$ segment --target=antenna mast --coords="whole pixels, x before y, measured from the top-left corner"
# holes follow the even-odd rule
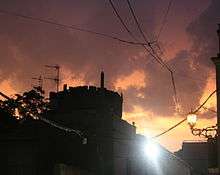
[[[37,87],[41,88],[42,91],[43,87],[43,79],[41,75],[38,77],[34,77],[31,79],[36,80],[38,81],[38,85],[33,87]]]
[[[56,89],[57,93],[59,90],[60,76],[60,66],[56,64],[57,65],[45,65],[46,68],[53,69],[56,71],[56,76],[54,77],[46,77],[45,79],[51,80],[55,82],[56,84]]]

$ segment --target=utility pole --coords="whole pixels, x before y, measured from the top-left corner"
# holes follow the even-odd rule
[[[220,92],[219,94],[220,86],[220,24],[218,24],[218,28],[217,32],[219,41],[219,51],[216,57],[212,57],[211,59],[215,65],[216,69],[216,86],[217,94],[216,92],[217,96],[217,159],[218,165],[217,163],[218,167],[218,174],[220,174]]]
[[[48,77],[44,78],[47,79],[55,81],[56,85],[56,89],[57,93],[59,90],[60,76],[60,66],[58,65],[45,65],[46,68],[55,69],[56,73],[56,76],[54,77]]]

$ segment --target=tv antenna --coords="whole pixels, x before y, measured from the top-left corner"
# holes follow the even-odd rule
[[[56,76],[54,77],[45,77],[45,79],[51,80],[55,82],[56,84],[56,89],[57,93],[59,90],[60,76],[60,66],[56,64],[54,65],[45,65],[46,68],[50,69],[54,69],[56,72]]]
[[[35,85],[32,87],[36,88],[40,88],[43,89],[43,79],[41,75],[38,77],[34,77],[31,79],[36,80],[37,80],[38,85],[36,87]]]

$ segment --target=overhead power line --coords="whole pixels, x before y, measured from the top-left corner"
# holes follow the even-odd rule
[[[139,22],[133,7],[132,6],[130,2],[130,0],[126,0],[130,11],[134,19],[138,29],[144,40],[148,45],[152,51],[154,55],[155,54],[157,57],[157,58],[161,60],[162,63],[163,61],[164,66],[168,69],[170,69],[169,66],[166,65],[162,59],[157,56],[157,54],[151,45],[151,42],[150,42],[142,29],[142,28]]]
[[[148,43],[148,45],[152,51],[152,52],[154,56],[154,58],[158,58],[155,60],[159,60],[163,65],[170,73],[171,79],[174,95],[174,99],[175,105],[178,105],[179,102],[178,101],[176,86],[175,80],[174,76],[173,71],[164,61],[156,52],[149,41],[148,40],[143,31],[141,27],[140,23],[139,23],[134,10],[130,2],[130,0],[126,0],[130,11],[140,32],[146,43]],[[145,45],[144,47],[146,47]]]
[[[203,107],[208,101],[216,92],[218,93],[220,93],[216,91],[218,90],[214,90],[206,99],[200,106],[193,111],[191,112],[193,113],[197,113],[202,107],[203,109]]]
[[[149,47],[151,45],[146,36],[145,35],[145,34],[142,29],[135,14],[134,9],[133,9],[129,0],[126,0],[132,15],[138,28],[138,29],[145,41],[145,42],[149,44]]]
[[[133,34],[129,29],[123,20],[115,7],[115,6],[112,0],[109,0],[109,2],[114,12],[114,13],[119,20],[120,22],[129,34],[132,38],[132,40],[133,38],[136,42],[137,40]]]
[[[66,132],[73,132],[77,134],[81,137],[82,137],[81,132],[78,130],[77,130],[63,126],[60,125],[54,122],[44,118],[40,117],[37,117],[44,122],[49,124],[52,125],[52,126],[62,130]],[[157,135],[151,138],[152,139],[158,138],[159,137],[165,134],[174,129],[183,123],[188,119],[186,117],[168,129]],[[208,96],[204,102],[193,111],[191,112],[193,113],[197,113],[200,109],[204,107],[204,106],[208,101],[217,91],[216,90],[214,91]],[[127,140],[134,140],[129,138],[128,139],[120,138],[119,138],[109,137],[114,140],[114,139]]]
[[[94,31],[82,28],[76,27],[78,26],[63,24],[59,23],[49,20],[41,18],[38,18],[21,14],[13,12],[7,11],[0,9],[0,13],[9,15],[19,17],[25,19],[31,20],[53,25],[67,29],[74,30],[82,32],[84,32],[92,34],[103,37],[119,41],[120,42],[133,45],[138,45],[143,46],[148,45],[147,43],[139,42],[130,41],[126,40],[110,35]],[[154,57],[155,56],[151,54],[151,56],[152,56]]]
[[[173,0],[170,0],[167,7],[166,11],[163,17],[161,26],[158,33],[156,37],[156,41],[158,41],[164,27],[167,21],[167,18],[173,2]]]
[[[157,135],[151,138],[153,139],[157,138],[167,133],[175,128],[180,125],[188,119],[186,118],[185,118],[179,122],[168,129]]]
[[[130,31],[128,27],[120,15],[115,6],[112,0],[108,0],[113,10],[115,15],[119,20],[122,25],[125,29],[126,31],[135,42],[139,43],[138,39],[134,36],[134,34]],[[156,57],[153,53],[151,53],[150,49],[149,49],[145,46],[149,46],[151,44],[145,41],[146,42],[144,46],[143,44],[142,46],[145,50],[148,53],[155,59],[157,63],[159,63],[163,68],[164,66],[164,65],[163,61],[162,61]]]
[[[142,45],[145,50],[148,53],[163,67],[165,67],[170,70],[170,68],[166,65],[162,59],[155,55],[156,53],[152,47],[151,44],[151,42],[148,42],[146,38],[145,42],[147,42],[143,45]],[[135,43],[140,43],[136,37],[134,35],[129,29],[127,25],[126,25],[124,21],[117,10],[112,0],[109,0],[109,4],[110,3],[112,8],[114,12],[114,13],[121,23],[123,27],[124,27],[127,32],[131,37],[132,38],[137,42]],[[146,46],[149,46],[150,48],[149,50]],[[137,21],[137,18],[136,19]]]
[[[110,38],[111,39],[116,40],[123,43],[135,45],[147,45],[146,43],[142,43],[142,42],[139,43],[131,41],[128,41],[114,36],[102,33],[90,30],[78,27],[74,25],[70,25],[64,24],[49,20],[41,18],[33,17],[34,16],[29,16],[13,12],[7,11],[0,9],[0,13],[5,14],[12,16],[20,17],[21,18],[31,20],[53,25],[67,29],[83,32],[84,32],[99,36],[106,38]]]
[[[211,112],[216,113],[218,112],[214,110],[206,107],[204,105],[203,108],[204,109]]]
[[[126,40],[110,35],[94,31],[78,27],[74,25],[68,25],[55,22],[50,20],[39,18],[34,17],[21,14],[0,9],[0,13],[5,14],[12,16],[20,17],[21,18],[44,23],[53,25],[67,29],[74,30],[82,32],[88,33],[99,36],[106,38],[115,40],[121,42],[125,44],[137,45],[142,46],[147,46],[150,44],[143,42],[135,42]],[[156,59],[156,56],[151,53],[150,52],[149,48],[147,52]],[[163,66],[161,63],[159,63],[161,61],[156,61],[160,64]]]
[[[175,105],[179,106],[178,105],[177,91],[176,88],[175,81],[174,77],[173,72],[169,66],[159,57],[151,45],[151,44],[147,39],[140,25],[133,9],[131,5],[129,0],[127,0],[127,2],[129,6],[130,12],[131,10],[132,15],[134,18],[139,30],[142,35],[144,39],[147,44],[147,46],[146,45],[142,45],[146,52],[150,54],[156,61],[158,63],[163,67],[165,67],[170,73],[172,85],[174,93],[174,99]],[[112,8],[114,12],[114,13],[121,23],[122,25],[130,36],[137,42],[139,42],[137,38],[134,35],[129,29],[125,23],[114,5],[113,1],[111,0],[109,0],[109,4],[110,3]],[[148,45],[150,48],[151,49],[147,48]]]
[[[83,133],[78,130],[73,129],[65,126],[63,126],[55,122],[50,120],[43,117],[39,117],[38,115],[38,119],[44,122],[45,123],[46,123],[54,127],[69,133],[74,133],[81,137],[82,137],[81,133]]]
[[[145,41],[148,45],[157,59],[158,59],[163,63],[164,67],[166,67],[167,70],[171,72],[172,72],[172,69],[166,64],[162,58],[160,58],[154,49],[151,44],[151,42],[149,42],[141,27],[140,22],[139,24],[138,19],[135,13],[134,9],[131,4],[130,1],[131,0],[126,0],[130,11],[132,15],[139,30],[139,31],[141,34]]]
[[[55,122],[45,118],[38,116],[37,117],[38,119],[52,126],[61,130],[66,131],[64,132],[74,133],[78,135],[83,138],[85,138],[81,135],[82,133],[82,132],[78,130],[73,129],[65,126],[63,126]],[[151,139],[155,139],[165,134],[174,129],[183,123],[187,120],[187,117],[184,118],[184,119],[179,122],[168,129],[157,135],[151,138]],[[193,111],[190,113],[197,113],[200,109],[204,107],[204,106],[208,101],[217,91],[216,89],[215,91],[214,91],[208,96],[204,102]],[[111,138],[111,139],[130,140],[134,140],[132,139],[116,138],[112,137]],[[0,94],[2,95],[7,99],[12,99],[8,97],[2,93]],[[186,113],[185,115],[187,115]]]
[[[133,34],[129,29],[125,23],[117,10],[114,5],[112,1],[113,0],[109,0],[110,3],[116,16],[120,21],[123,26],[130,35],[135,41],[137,41],[136,37]],[[136,22],[139,27],[138,27],[144,38],[146,43],[149,45],[147,46],[151,46],[147,40],[139,24],[134,12],[133,8],[132,8],[129,0],[127,0],[127,1],[129,5],[130,10],[131,10],[133,15]],[[185,118],[173,126],[169,128],[169,129],[153,137],[154,138],[156,138],[167,133],[168,132],[172,130],[187,120],[187,118]],[[173,71],[167,66],[168,71],[170,71],[172,82],[173,87],[174,91],[175,100],[177,103],[177,93],[175,83],[174,74],[173,76]],[[216,91],[216,89],[214,92],[210,94],[208,98],[194,111],[193,112],[195,113],[199,111],[206,103]],[[156,56],[150,52],[151,51],[147,49],[145,45],[143,45],[147,52],[157,60],[157,56]],[[170,8],[172,2],[170,2],[168,8]],[[164,64],[160,62],[160,61],[158,62],[162,64]],[[153,50],[152,46],[151,49]]]
[[[151,138],[153,139],[157,138],[165,134],[174,129],[183,123],[187,120],[187,117],[186,117],[179,122],[168,129],[157,135]],[[190,113],[197,113],[200,109],[204,107],[204,106],[208,101],[217,91],[216,89],[215,91],[214,91],[208,96],[204,102],[193,111]],[[189,114],[184,114],[187,115]]]

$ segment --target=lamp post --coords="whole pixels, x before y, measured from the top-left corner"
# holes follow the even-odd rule
[[[187,120],[188,123],[191,129],[192,128],[196,125],[197,118],[196,114],[192,113],[190,113],[189,115],[188,113]]]
[[[198,136],[204,137],[208,139],[215,139],[217,136],[217,125],[213,126],[209,126],[205,128],[198,128],[194,127],[196,126],[197,119],[197,115],[193,113],[189,113],[191,114],[188,114],[187,119],[189,125],[192,133],[193,135]]]
[[[220,87],[220,24],[218,24],[218,28],[217,32],[219,40],[219,51],[216,57],[212,57],[211,59],[215,65],[216,71],[216,80],[217,108],[217,123],[215,126],[211,126],[204,128],[195,128],[197,117],[195,113],[192,113],[188,114],[187,119],[189,125],[191,130],[192,134],[196,136],[202,136],[209,140],[208,141],[209,144],[214,143],[214,149],[216,148],[216,151],[213,152],[216,152],[212,155],[217,155],[216,158],[214,157],[216,156],[211,156],[210,159],[211,162],[215,162],[214,165],[215,168],[217,168],[214,172],[218,174],[220,174],[220,95],[219,91]],[[217,157],[217,162],[216,160]]]
[[[211,59],[215,65],[216,69],[216,81],[217,97],[217,150],[218,158],[217,157],[218,164],[218,171],[220,171],[220,96],[218,90],[219,92],[220,86],[220,24],[218,24],[219,27],[217,31],[218,36],[219,40],[219,51],[217,55],[217,57],[212,57]]]

